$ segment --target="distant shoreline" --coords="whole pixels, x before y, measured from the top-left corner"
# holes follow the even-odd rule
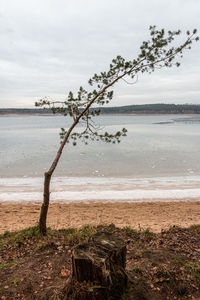
[[[182,112],[184,113],[176,112],[128,112],[110,113],[112,112],[108,113],[102,112],[101,115],[137,115],[189,115],[200,114],[200,113],[192,112]],[[48,113],[19,113],[1,113],[0,111],[0,116],[53,116],[51,117],[58,116],[63,116],[62,114],[56,113],[58,114]]]
[[[107,107],[93,108],[94,110],[97,109],[101,111],[101,114],[108,114],[110,115],[115,114],[113,115],[120,114],[140,115],[159,114],[200,114],[200,105],[188,104],[162,104],[156,104],[134,105],[115,107]],[[47,115],[49,116],[54,115],[51,109],[35,108],[0,108],[0,115]]]

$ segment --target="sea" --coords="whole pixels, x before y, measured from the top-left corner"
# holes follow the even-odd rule
[[[107,131],[113,133],[123,128],[128,130],[127,136],[122,138],[120,144],[109,144],[90,140],[87,146],[79,142],[74,146],[70,143],[66,145],[52,179],[51,188],[51,202],[63,202],[116,201],[144,202],[153,201],[200,201],[200,115],[175,115],[171,114],[135,115],[118,115],[102,115],[95,118],[95,123],[99,130],[103,132]],[[70,118],[56,115],[0,115],[0,203],[16,202],[42,202],[44,172],[48,170],[52,163],[58,150],[60,143],[60,127],[68,128],[71,122]],[[83,130],[85,124],[78,124],[77,131]]]

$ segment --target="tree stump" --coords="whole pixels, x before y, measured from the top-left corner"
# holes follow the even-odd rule
[[[115,235],[107,232],[98,232],[89,239],[88,243],[81,244],[75,247],[72,253],[72,277],[71,286],[68,291],[66,299],[87,300],[115,300],[120,299],[127,285],[127,276],[125,272],[126,254],[126,247],[122,239]]]

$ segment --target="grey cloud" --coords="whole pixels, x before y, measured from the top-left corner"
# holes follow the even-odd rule
[[[33,1],[17,0],[19,1],[1,0],[0,17],[0,103],[1,107],[10,106],[15,107],[23,105],[28,107],[33,106],[36,96],[41,97],[46,95],[54,97],[64,97],[70,89],[76,90],[79,86],[87,83],[87,79],[95,72],[106,70],[112,58],[120,54],[130,59],[137,55],[138,48],[143,40],[148,38],[148,28],[150,24],[156,24],[160,27],[175,29],[179,28],[185,29],[199,27],[200,2],[195,0],[188,1],[184,0],[164,1],[156,0],[123,0],[98,1],[88,0],[83,1],[79,0],[53,0]],[[141,77],[138,83],[132,88],[123,84],[116,87],[115,105],[132,104],[126,95],[132,95],[132,102],[140,103],[142,96],[150,101],[158,101],[163,90],[167,98],[171,99],[171,95],[174,91],[174,99],[184,99],[184,93],[190,93],[191,101],[198,102],[198,83],[200,78],[199,71],[200,66],[199,45],[185,55],[180,70],[170,70],[157,72],[155,76]]]

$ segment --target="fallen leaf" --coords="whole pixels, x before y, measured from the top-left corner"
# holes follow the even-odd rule
[[[70,275],[70,271],[66,269],[63,267],[61,270],[61,277],[68,277]]]

